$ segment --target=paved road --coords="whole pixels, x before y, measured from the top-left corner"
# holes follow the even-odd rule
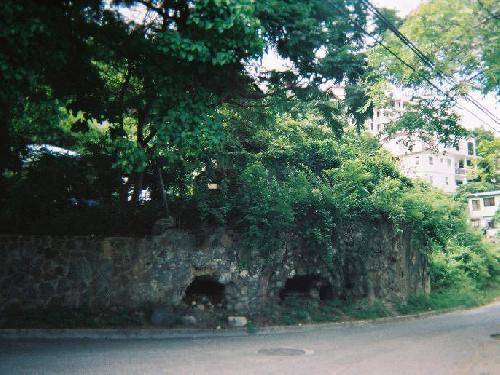
[[[150,340],[60,340],[56,341],[32,340],[0,340],[0,374],[176,374],[354,374],[500,374],[500,340],[489,337],[494,333],[500,333],[500,302],[474,310],[457,312],[414,320],[363,325],[354,327],[343,326],[300,333],[293,333],[233,338]],[[269,349],[288,348],[305,350],[306,354],[295,356],[270,356],[258,352],[262,349]]]

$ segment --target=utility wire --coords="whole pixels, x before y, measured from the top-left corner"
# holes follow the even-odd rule
[[[434,62],[409,39],[389,20],[368,0],[361,0],[372,12],[375,16],[385,24],[403,43],[405,45],[412,50],[419,60],[420,60],[428,67],[437,72],[438,77],[453,84],[455,87],[459,85],[452,77],[446,76],[442,70],[435,66]],[[500,120],[490,111],[475,99],[468,94],[465,94],[465,99],[472,103],[496,123],[500,125]]]
[[[424,63],[432,69],[437,70],[433,62],[422,52],[403,34],[399,30],[396,26],[391,23],[377,8],[370,4],[372,9],[377,12],[377,17],[384,17],[386,20],[385,24],[390,23],[394,28],[391,27],[391,31],[402,37],[407,39],[413,46],[408,46],[421,58],[427,61]],[[476,107],[477,105],[482,112],[486,112],[487,116],[498,124],[498,119],[495,114],[491,112],[485,107],[470,95],[466,94],[468,101],[472,101]],[[438,71],[438,75],[443,79],[452,80],[453,85],[450,91],[454,89],[460,85],[451,78],[445,77],[443,76],[442,71]],[[485,19],[484,19],[472,28],[476,28],[482,26],[481,25],[497,15],[493,14]],[[472,82],[471,80],[481,73],[480,72],[462,81],[468,82]],[[469,111],[472,114],[479,119],[477,115]],[[483,123],[485,121],[481,120]]]
[[[500,15],[496,12],[489,10],[487,6],[485,6],[481,0],[477,0],[477,3],[480,5],[481,9],[482,9],[490,15],[490,18],[500,19]]]
[[[327,0],[331,5],[341,13],[346,16],[353,26],[354,26],[362,33],[372,38],[374,42],[382,47],[404,65],[410,69],[414,72],[418,74],[422,73],[424,71],[420,71],[416,68],[403,59],[395,52],[386,45],[373,33],[368,32],[359,22],[351,18],[349,13],[345,10],[340,7],[331,0]],[[426,76],[421,76],[424,80],[439,92],[447,98],[455,101],[455,96],[450,96],[449,92],[445,91],[439,87]],[[484,124],[491,128],[493,131],[499,131],[492,126],[483,120],[474,113],[467,108],[457,105],[457,107],[470,113]]]
[[[415,54],[425,65],[437,72],[440,79],[445,80],[454,85],[455,88],[459,84],[452,78],[444,75],[442,71],[437,69],[437,68],[431,59],[424,53],[410,40],[406,36],[400,32],[396,26],[389,20],[375,7],[371,4],[369,0],[361,0],[366,6],[370,8],[377,18],[379,18],[404,44],[412,50]],[[500,121],[496,116],[470,96],[466,95],[469,101],[470,101],[482,111],[486,113],[490,118],[498,124],[500,124]]]

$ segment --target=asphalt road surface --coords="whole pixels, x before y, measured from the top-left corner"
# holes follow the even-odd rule
[[[205,339],[133,340],[0,340],[0,374],[201,374],[419,374],[500,374],[500,339],[490,336],[500,332],[500,301],[477,309],[406,321],[388,322],[351,327],[345,326],[314,330],[303,333],[286,333],[270,335],[232,338],[224,337]]]

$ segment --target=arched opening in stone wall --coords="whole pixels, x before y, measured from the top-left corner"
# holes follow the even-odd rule
[[[320,300],[329,300],[334,298],[335,297],[333,288],[331,284],[327,282],[326,284],[322,285],[321,286],[319,290],[319,296]]]
[[[212,276],[210,275],[203,275],[201,276],[196,276],[187,288],[184,295],[183,302],[189,305],[195,305],[199,306],[203,305],[209,307],[222,307],[225,302],[225,286]]]
[[[285,285],[279,293],[280,300],[286,300],[287,298],[306,299],[315,299],[326,300],[334,298],[334,293],[332,285],[324,278],[314,275],[297,275],[287,279]]]

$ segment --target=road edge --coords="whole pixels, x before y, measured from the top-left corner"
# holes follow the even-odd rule
[[[342,327],[354,327],[420,319],[457,312],[482,308],[500,303],[498,298],[487,304],[470,308],[454,308],[430,311],[407,315],[402,315],[364,320],[343,321],[339,322],[317,323],[289,326],[269,326],[257,327],[255,332],[249,333],[246,328],[217,329],[174,329],[152,328],[136,328],[70,329],[0,329],[0,339],[41,339],[45,340],[68,339],[89,339],[112,340],[137,339],[187,339],[229,337],[243,337],[247,336],[292,333],[300,333]]]

